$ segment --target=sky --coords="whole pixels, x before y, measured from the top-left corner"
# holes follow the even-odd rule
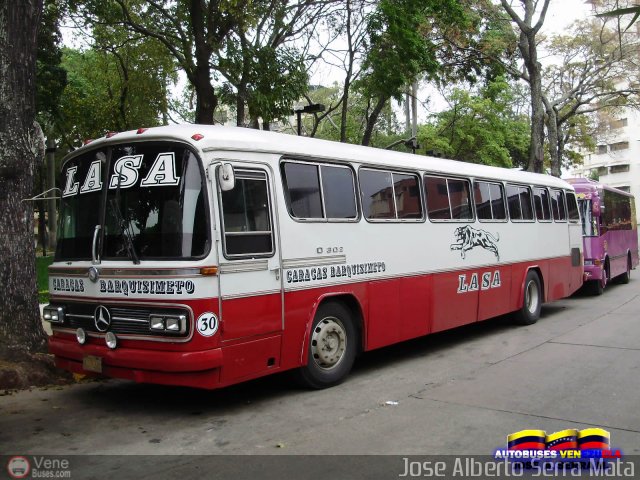
[[[545,34],[554,33],[561,33],[569,25],[576,20],[585,18],[591,14],[591,6],[586,4],[584,0],[551,0],[546,18],[542,30]]]

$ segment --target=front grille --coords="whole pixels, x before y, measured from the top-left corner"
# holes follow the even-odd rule
[[[126,307],[102,304],[109,312],[111,316],[111,323],[108,330],[117,334],[130,335],[162,336],[173,337],[184,337],[189,336],[190,322],[187,321],[186,332],[179,334],[168,332],[149,331],[149,315],[167,315],[171,316],[184,315],[187,319],[191,318],[187,309],[175,308],[141,307]],[[99,304],[89,304],[69,303],[64,305],[65,315],[63,327],[76,329],[81,328],[89,332],[100,332],[95,326],[94,313]]]

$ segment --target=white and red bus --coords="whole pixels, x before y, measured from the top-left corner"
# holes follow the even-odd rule
[[[566,297],[581,286],[583,278],[581,225],[573,186],[549,176],[267,132],[215,126],[180,125],[111,134],[71,153],[62,166],[61,183],[63,187],[56,257],[50,269],[50,302],[43,314],[54,330],[49,345],[59,367],[75,372],[99,374],[137,381],[214,389],[276,372],[295,369],[300,381],[316,389],[339,383],[349,372],[358,353],[512,312],[520,323],[530,324],[538,320],[542,303]]]

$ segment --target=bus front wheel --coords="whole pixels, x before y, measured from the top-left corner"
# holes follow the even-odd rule
[[[316,389],[326,388],[339,384],[346,378],[352,367],[355,359],[357,348],[357,332],[354,326],[351,312],[341,303],[330,302],[321,305],[316,312],[309,337],[308,356],[307,364],[296,370],[296,379],[303,386]]]
[[[523,298],[523,304],[520,310],[515,313],[515,322],[522,325],[530,325],[536,323],[540,316],[542,304],[542,291],[540,278],[535,270],[530,270],[527,274],[524,285]]]

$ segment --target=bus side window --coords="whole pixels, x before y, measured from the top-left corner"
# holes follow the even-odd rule
[[[502,221],[506,220],[506,211],[504,203],[504,189],[502,184],[477,181],[474,184],[474,195],[476,206],[476,211],[478,219],[482,221],[498,220]]]
[[[266,174],[263,172],[237,169],[236,174],[236,186],[231,190],[221,192],[221,207],[223,212],[224,252],[227,257],[270,256],[274,253],[274,247],[269,208],[269,191]]]
[[[424,182],[426,194],[428,215],[431,220],[464,220],[469,221],[473,220],[473,213],[471,201],[471,193],[470,182],[467,180],[438,177],[424,176]]]
[[[314,164],[298,162],[283,162],[282,169],[285,194],[290,215],[296,219],[305,220],[357,220],[357,210],[355,192],[355,184],[353,172],[349,167],[337,165]]]
[[[546,188],[540,187],[534,187],[534,203],[535,207],[536,217],[538,221],[551,221],[551,211],[549,194]]]
[[[469,220],[473,219],[473,214],[471,204],[470,186],[468,180],[451,179],[447,179],[449,195],[449,199],[451,206],[452,218],[460,220]]]
[[[516,221],[534,221],[531,192],[529,187],[507,184],[507,192],[509,212],[511,220]]]
[[[431,220],[446,220],[451,219],[451,213],[446,179],[441,177],[424,176],[424,182],[426,195],[426,199],[428,215]]]
[[[551,189],[551,198],[553,217],[556,222],[565,222],[567,218],[565,200],[563,191],[554,189]]]
[[[580,217],[579,212],[577,201],[574,193],[569,191],[566,195],[569,221],[576,223],[580,221]]]
[[[367,220],[419,220],[423,218],[418,176],[414,174],[403,173],[361,168],[359,172],[359,177],[363,214]]]

